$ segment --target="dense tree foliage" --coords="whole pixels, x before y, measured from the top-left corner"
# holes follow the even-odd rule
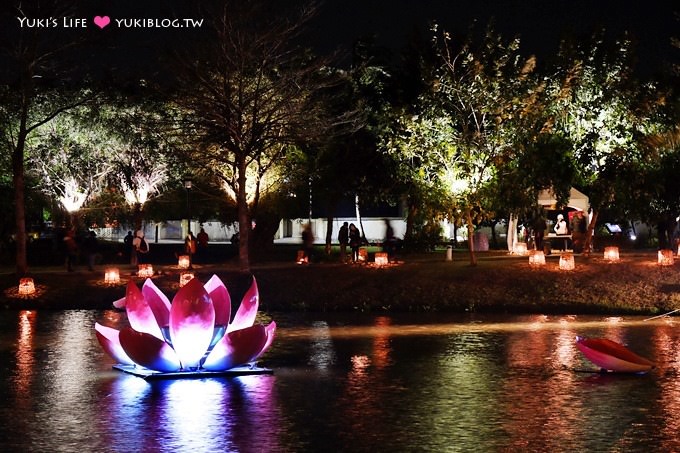
[[[28,271],[26,251],[26,185],[25,168],[27,152],[37,130],[65,112],[90,100],[92,96],[77,83],[82,74],[77,73],[73,64],[73,50],[79,43],[79,38],[70,33],[50,29],[42,30],[20,28],[17,34],[2,43],[0,71],[0,144],[11,159],[12,183],[14,191],[14,206],[16,253],[16,270],[21,276]],[[17,17],[52,17],[67,16],[72,10],[74,2],[56,1],[33,1],[21,2],[13,1],[2,5],[2,23],[8,24]]]

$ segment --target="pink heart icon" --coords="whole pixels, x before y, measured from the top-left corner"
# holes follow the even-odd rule
[[[110,20],[109,16],[95,16],[94,19],[94,23],[101,29],[102,29],[108,25],[109,25],[110,21]]]

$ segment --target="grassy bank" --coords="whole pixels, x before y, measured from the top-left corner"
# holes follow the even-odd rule
[[[288,253],[281,253],[286,259],[279,258],[253,265],[252,272],[258,282],[261,298],[261,311],[282,311],[439,312],[472,312],[582,314],[586,313],[655,315],[680,308],[680,263],[665,268],[656,264],[656,251],[621,256],[619,263],[608,263],[598,256],[589,258],[577,256],[575,271],[559,271],[556,256],[550,256],[546,266],[538,269],[531,268],[526,257],[510,257],[503,253],[482,253],[477,267],[469,266],[466,253],[456,253],[453,262],[445,262],[443,253],[403,256],[400,263],[379,269],[372,265],[343,265],[333,260],[302,266],[294,264]],[[1,306],[7,309],[37,308],[46,309],[109,309],[113,300],[123,297],[127,281],[133,279],[140,286],[143,280],[132,276],[132,267],[121,266],[123,284],[112,286],[103,285],[104,266],[100,266],[94,273],[81,269],[69,274],[59,267],[31,268],[39,293],[30,297],[17,296],[17,277],[11,273],[0,274]],[[236,263],[197,265],[196,274],[204,282],[213,274],[219,275],[227,285],[234,301],[238,304],[250,281],[250,275],[238,272]],[[179,270],[172,264],[156,265],[155,283],[171,298],[178,289]]]

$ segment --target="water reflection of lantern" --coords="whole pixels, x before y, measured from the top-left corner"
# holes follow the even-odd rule
[[[189,269],[190,265],[190,257],[187,255],[182,255],[178,257],[178,267],[181,269]]]
[[[533,250],[529,252],[529,262],[530,266],[542,266],[546,264],[544,252],[542,251],[537,250]]]
[[[378,267],[379,266],[387,265],[389,261],[388,260],[388,254],[385,252],[376,252],[375,255],[375,263]]]
[[[298,264],[307,264],[308,262],[308,258],[303,250],[299,250],[297,253],[296,262]]]
[[[182,287],[184,286],[191,280],[195,277],[194,273],[190,272],[184,272],[180,274],[179,286]]]
[[[137,272],[138,277],[146,278],[150,278],[154,275],[154,271],[152,265],[150,264],[140,264],[138,267],[138,274]]]
[[[562,270],[572,270],[575,268],[575,264],[574,257],[572,253],[563,253],[560,257],[559,264],[559,268]]]
[[[120,281],[120,276],[119,269],[117,268],[109,268],[105,269],[105,276],[104,280],[106,284],[118,284]]]
[[[514,248],[514,253],[518,255],[523,256],[527,255],[527,244],[524,242],[517,242]]]
[[[619,248],[615,246],[609,246],[604,248],[604,259],[608,261],[618,261],[619,259]]]
[[[35,287],[34,282],[32,278],[21,278],[19,283],[18,292],[21,295],[30,295],[35,293]]]
[[[669,266],[674,264],[673,251],[669,249],[658,250],[658,264],[664,266]]]
[[[366,262],[368,258],[368,252],[366,248],[360,248],[358,251],[358,261],[362,262]]]

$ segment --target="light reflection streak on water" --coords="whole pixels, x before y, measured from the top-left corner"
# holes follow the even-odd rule
[[[390,364],[390,354],[391,350],[390,343],[390,331],[389,327],[391,323],[391,319],[386,316],[380,316],[375,319],[375,327],[377,331],[373,341],[373,356],[374,366],[377,368],[384,368]]]
[[[548,329],[532,329],[525,333],[517,332],[509,336],[509,343],[507,347],[508,366],[512,373],[512,379],[503,379],[503,388],[500,394],[504,414],[501,418],[503,429],[509,436],[508,446],[518,450],[535,449],[537,444],[547,448],[559,450],[560,445],[550,447],[554,438],[569,439],[573,444],[576,440],[573,430],[573,421],[579,409],[569,402],[568,394],[561,391],[561,387],[574,384],[573,374],[560,372],[563,367],[573,367],[577,351],[574,344],[575,334],[568,323],[561,322],[556,338],[548,337]],[[560,373],[560,379],[552,379],[555,373]]]
[[[610,320],[589,321],[579,321],[570,316],[563,317],[553,320],[549,320],[540,314],[540,318],[529,323],[525,322],[491,323],[452,323],[430,324],[399,324],[356,326],[330,326],[325,322],[317,322],[315,327],[284,327],[279,334],[291,339],[309,339],[316,342],[315,350],[322,351],[325,355],[333,350],[326,347],[330,338],[375,337],[381,335],[398,336],[421,335],[446,335],[470,332],[524,332],[528,330],[601,329],[611,332],[617,332],[621,329],[639,326],[672,325],[677,322],[663,318],[649,321],[620,319],[614,323]],[[322,357],[324,362],[328,364],[328,356]]]
[[[150,430],[144,420],[154,419],[155,413],[155,407],[148,402],[152,391],[152,386],[144,380],[131,375],[119,375],[109,383],[110,387],[105,398],[101,399],[99,412],[104,416],[102,424],[107,427],[116,427],[116,432],[125,434],[122,436],[113,434],[106,430],[110,435],[106,440],[106,444],[111,446],[113,451],[120,451],[127,449],[138,451],[153,451],[153,443],[148,440],[147,434]]]
[[[483,439],[493,438],[494,424],[488,423],[496,407],[488,396],[498,390],[492,381],[480,377],[486,372],[496,376],[502,366],[502,362],[494,359],[493,346],[486,332],[482,335],[467,331],[463,331],[451,336],[447,343],[447,350],[439,363],[432,363],[429,372],[433,373],[440,385],[430,387],[424,386],[417,390],[423,395],[418,398],[422,401],[423,410],[419,411],[424,428],[434,434],[436,438],[445,439],[450,436],[465,445],[473,445],[474,438]],[[433,407],[428,401],[439,401],[444,402]],[[480,449],[485,449],[480,442]]]
[[[391,389],[384,386],[382,382],[388,380],[385,376],[386,369],[391,362],[390,331],[389,327],[392,320],[388,317],[383,316],[375,318],[372,331],[376,335],[372,338],[370,354],[353,354],[350,359],[351,364],[346,376],[343,395],[338,399],[346,425],[341,429],[346,443],[351,445],[356,442],[357,437],[361,439],[371,438],[372,425],[365,423],[365,420],[378,420],[386,418],[386,407],[380,402],[386,397],[385,393]]]
[[[321,369],[328,369],[335,361],[335,356],[330,329],[327,323],[323,321],[318,321],[314,323],[309,336],[312,340],[310,351],[309,364]]]
[[[56,343],[59,347],[49,352],[49,359],[50,371],[47,381],[53,396],[50,401],[56,411],[60,411],[69,417],[70,423],[65,426],[60,422],[47,416],[43,421],[45,427],[48,432],[66,431],[71,430],[77,431],[97,415],[88,403],[88,399],[92,395],[84,395],[81,384],[92,376],[80,365],[87,362],[94,350],[83,346],[91,344],[92,332],[88,329],[83,329],[82,326],[90,326],[94,324],[91,311],[65,311],[59,320],[59,327],[55,326],[54,333],[57,339]]]
[[[662,404],[662,409],[658,425],[661,432],[660,438],[663,439],[662,450],[667,451],[677,451],[678,446],[676,442],[669,442],[665,439],[675,439],[680,429],[680,379],[678,379],[678,372],[665,364],[676,364],[680,363],[680,334],[676,329],[669,326],[669,328],[660,328],[655,330],[655,334],[653,341],[658,347],[659,350],[665,353],[664,357],[658,360],[659,368],[659,372],[673,377],[664,385],[660,386],[660,392],[659,399]]]
[[[105,424],[116,429],[116,434],[109,441],[116,451],[276,451],[281,434],[276,411],[276,400],[273,390],[273,376],[245,376],[227,379],[188,379],[149,381],[130,375],[115,380],[101,410],[108,416]],[[253,444],[262,446],[254,449]]]
[[[156,433],[164,439],[163,446],[172,450],[201,448],[207,451],[218,451],[222,448],[233,448],[228,442],[229,438],[227,434],[234,429],[235,420],[230,417],[224,417],[221,412],[223,407],[227,408],[231,405],[229,392],[222,383],[215,380],[207,380],[181,379],[169,382],[165,390],[161,416],[158,428],[164,429],[163,433]],[[224,424],[216,427],[215,421],[220,419]]]
[[[18,342],[16,354],[16,367],[14,379],[17,391],[17,402],[20,407],[25,407],[28,403],[25,397],[30,391],[33,379],[36,360],[34,352],[35,327],[37,316],[37,312],[24,310],[19,312],[18,317],[19,328],[18,331]]]

